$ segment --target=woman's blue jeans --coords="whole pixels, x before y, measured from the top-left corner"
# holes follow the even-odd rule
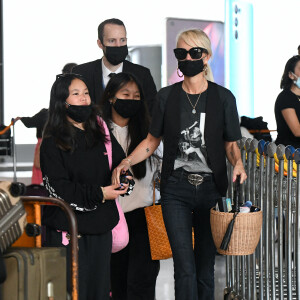
[[[206,181],[197,186],[190,184],[187,179],[182,176],[178,178],[170,176],[162,193],[162,206],[163,216],[173,254],[175,285],[175,296],[176,300],[214,300],[214,269],[216,249],[212,237],[210,223],[210,209],[216,205],[217,200],[221,197],[216,188],[214,180]],[[192,236],[192,226],[194,226],[194,232],[195,244],[193,251]]]

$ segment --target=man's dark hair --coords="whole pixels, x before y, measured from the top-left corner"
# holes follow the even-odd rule
[[[295,68],[296,64],[300,61],[300,55],[295,55],[288,60],[285,66],[284,72],[282,76],[280,87],[282,89],[290,89],[293,83],[293,81],[289,76],[289,72],[295,72]]]
[[[115,18],[111,18],[106,20],[101,23],[100,24],[98,27],[98,38],[101,42],[103,45],[103,36],[104,28],[106,24],[113,24],[117,25],[124,26],[126,32],[126,28],[124,24],[121,20]]]

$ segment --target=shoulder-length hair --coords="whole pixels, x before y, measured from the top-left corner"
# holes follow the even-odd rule
[[[81,75],[70,73],[66,74],[57,75],[56,79],[51,89],[48,120],[46,124],[43,136],[46,137],[54,137],[57,146],[63,150],[68,151],[73,151],[76,146],[76,141],[75,139],[76,131],[75,127],[71,124],[67,118],[66,100],[69,96],[69,87],[74,79],[78,79],[83,81],[86,85],[85,79]],[[85,131],[85,135],[88,147],[91,147],[98,143],[99,140],[105,140],[105,136],[103,128],[99,126],[97,122],[98,108],[92,104],[92,112],[88,120],[83,124]]]
[[[285,66],[284,72],[281,79],[280,88],[283,89],[290,89],[293,83],[293,80],[289,77],[289,73],[292,72],[294,73],[296,64],[300,61],[300,55],[295,55],[288,60]]]
[[[179,40],[182,40],[187,44],[193,48],[195,44],[197,47],[201,47],[207,50],[208,54],[212,57],[213,53],[212,54],[211,42],[207,34],[202,30],[194,28],[183,31],[179,32],[179,33],[176,38],[176,43],[177,45]],[[213,74],[211,68],[209,64],[207,64],[207,74],[204,75],[207,80],[214,82],[214,79]]]
[[[137,79],[131,74],[122,72],[113,76],[109,81],[106,87],[100,103],[104,120],[110,125],[112,121],[112,106],[110,102],[110,99],[114,98],[117,92],[124,87],[127,83],[131,82],[135,82],[139,90],[140,94],[140,99],[141,103],[139,111],[132,117],[130,119],[128,125],[128,139],[130,139],[130,143],[128,146],[127,153],[131,153],[142,140],[146,138],[149,129],[150,123],[150,119],[148,111],[145,103],[143,91],[141,86]],[[131,167],[135,178],[140,179],[146,176],[146,161],[143,161]]]

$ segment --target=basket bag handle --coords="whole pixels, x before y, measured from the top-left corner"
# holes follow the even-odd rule
[[[236,216],[239,214],[240,210],[240,176],[238,175],[235,183],[235,187],[233,201],[234,203],[232,212],[234,213],[233,218],[230,222],[227,228],[226,232],[224,236],[221,244],[220,247],[221,250],[225,250],[225,252],[228,248],[230,241]]]

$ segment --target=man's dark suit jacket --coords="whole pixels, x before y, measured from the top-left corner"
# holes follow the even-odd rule
[[[104,90],[103,84],[102,69],[102,58],[94,61],[79,65],[73,68],[72,71],[73,73],[80,74],[86,79],[89,91],[91,98],[95,103],[99,104]],[[157,92],[155,84],[149,69],[140,65],[132,63],[126,60],[125,60],[123,64],[123,72],[129,73],[133,74],[140,83],[142,87],[144,95],[150,113],[151,115],[152,110],[156,97]]]

